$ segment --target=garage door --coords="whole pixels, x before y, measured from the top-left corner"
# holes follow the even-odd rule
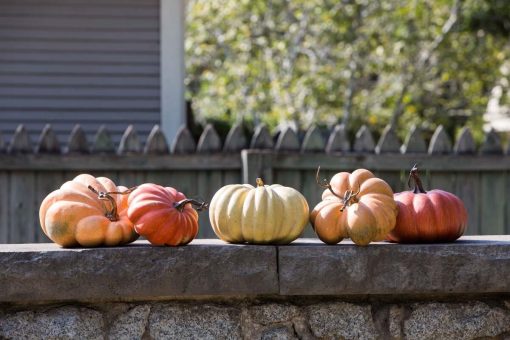
[[[46,123],[51,123],[61,142],[65,142],[73,126],[78,123],[83,127],[90,142],[100,125],[105,124],[114,137],[114,141],[118,142],[126,126],[133,123],[144,141],[153,125],[160,122],[159,0],[0,0],[0,130],[7,143],[17,125],[23,123],[27,127],[34,143]]]

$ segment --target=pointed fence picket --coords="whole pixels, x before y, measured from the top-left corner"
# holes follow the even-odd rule
[[[476,147],[475,142],[470,129],[466,127],[464,127],[460,132],[457,140],[454,147],[454,154],[459,155],[467,155],[476,153]]]
[[[173,154],[190,154],[196,151],[196,143],[192,136],[190,131],[183,125],[178,131],[176,136],[172,144],[172,148],[171,149]]]
[[[139,138],[137,133],[135,129],[132,125],[129,125],[122,136],[120,142],[117,153],[120,155],[124,155],[137,154],[141,152],[141,146]]]
[[[38,154],[47,153],[57,153],[57,154],[61,152],[60,148],[60,144],[55,133],[54,133],[50,124],[47,124],[43,129],[39,139],[39,141],[36,147],[35,153],[40,153]]]
[[[67,153],[85,154],[89,153],[89,147],[86,135],[84,131],[79,124],[76,124],[71,132],[66,150]]]
[[[373,152],[375,148],[375,143],[372,135],[370,131],[367,127],[368,126],[363,125],[358,131],[356,134],[356,138],[353,147],[353,151],[357,153],[373,153]]]
[[[224,152],[239,152],[247,147],[247,140],[243,130],[243,127],[239,124],[234,125],[227,135],[223,149]]]
[[[325,152],[329,154],[337,152],[349,152],[351,149],[350,143],[347,137],[347,133],[346,133],[344,125],[338,124],[334,128],[329,137],[327,142]]]
[[[155,125],[151,131],[147,139],[144,149],[144,153],[147,154],[161,155],[168,154],[169,150],[166,138],[159,125]]]
[[[16,130],[8,147],[8,152],[12,154],[23,153],[33,153],[32,142],[28,133],[24,125],[19,125]]]
[[[316,168],[321,165],[321,177],[331,178],[336,172],[353,170],[361,167],[369,169],[387,181],[395,191],[406,190],[407,175],[410,168],[417,162],[424,182],[428,189],[438,188],[451,191],[463,199],[469,214],[467,234],[495,234],[510,233],[510,155],[504,149],[499,135],[494,131],[488,131],[481,145],[477,147],[470,129],[464,127],[455,139],[451,138],[442,126],[438,127],[427,144],[419,127],[412,127],[402,142],[393,127],[385,127],[376,143],[371,130],[366,125],[360,128],[351,142],[343,125],[336,125],[329,131],[314,125],[300,134],[288,125],[272,135],[265,125],[257,126],[250,136],[241,125],[234,125],[223,142],[213,125],[207,125],[197,141],[184,125],[172,141],[167,140],[160,127],[156,125],[148,136],[140,136],[132,125],[127,128],[119,144],[115,146],[106,126],[101,126],[93,140],[89,142],[79,124],[71,130],[66,145],[60,144],[51,126],[45,126],[36,144],[31,140],[24,126],[20,124],[8,144],[0,137],[0,243],[37,242],[48,242],[39,225],[38,209],[43,197],[80,173],[87,172],[97,176],[108,176],[118,184],[130,187],[145,182],[152,182],[177,188],[188,196],[208,201],[221,186],[236,183],[254,183],[257,177],[262,177],[267,184],[276,183],[293,187],[304,194],[311,208],[320,201],[322,190],[315,182]],[[201,212],[199,237],[214,237],[209,221],[207,212]],[[313,231],[309,227],[304,235],[313,237]]]
[[[265,125],[260,125],[255,128],[254,134],[251,140],[250,147],[250,149],[273,149],[274,143],[269,132],[269,131]]]
[[[221,140],[219,136],[214,128],[211,124],[208,124],[201,135],[197,145],[197,154],[208,153],[216,153],[221,151]]]
[[[114,143],[113,143],[110,132],[107,129],[103,124],[99,129],[95,136],[92,148],[92,152],[95,153],[114,153],[115,151]]]
[[[409,133],[406,137],[404,144],[401,147],[401,154],[412,154],[414,153],[418,154],[427,152],[427,146],[422,134],[422,132],[419,127],[412,126]]]

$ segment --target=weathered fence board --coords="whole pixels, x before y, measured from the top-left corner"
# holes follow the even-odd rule
[[[144,149],[144,154],[169,154],[169,149],[167,141],[159,125],[155,125],[151,131],[147,139]]]
[[[38,221],[34,217],[34,212],[39,210],[36,205],[35,178],[34,172],[30,171],[11,172],[9,182],[11,187],[9,201],[9,215],[10,217],[8,243],[21,243],[30,240],[34,241],[37,240],[38,226]]]
[[[244,133],[242,125],[234,125],[227,135],[223,149],[223,151],[228,152],[238,152],[241,150],[246,148],[248,142]]]
[[[216,190],[224,185],[222,181],[222,175],[221,171],[212,171],[206,172],[202,171],[197,173],[196,188],[194,192],[190,191],[190,195],[192,198],[196,198],[200,201],[210,201]],[[201,211],[200,214],[200,225],[199,236],[203,238],[215,238],[214,233],[210,224],[207,211]]]
[[[127,172],[119,171],[117,177],[118,179],[116,184],[125,186],[129,188],[139,185],[142,183],[146,182],[146,176],[145,172],[141,171],[133,171]]]
[[[443,126],[439,126],[435,131],[431,139],[428,150],[428,153],[432,155],[447,154],[451,153],[452,149],[452,145],[449,137],[444,130]]]
[[[122,136],[120,142],[118,150],[118,154],[123,155],[136,154],[141,152],[141,144],[137,133],[135,129],[132,125],[129,125],[125,132]]]
[[[87,141],[78,125],[70,135],[67,146],[57,148],[51,126],[46,126],[37,145],[28,138],[24,126],[19,126],[12,140],[3,147],[0,153],[0,185],[2,189],[0,196],[0,242],[38,242],[47,241],[39,226],[38,209],[43,197],[66,181],[83,172],[109,177],[119,185],[130,187],[146,182],[175,187],[189,197],[210,201],[215,192],[223,185],[238,183],[255,184],[256,177],[261,177],[268,184],[277,183],[293,187],[303,193],[312,209],[320,200],[323,189],[316,184],[316,170],[321,165],[321,178],[331,178],[336,172],[367,168],[388,182],[395,192],[407,190],[408,170],[417,163],[426,189],[444,189],[456,194],[464,201],[469,215],[467,234],[510,234],[510,155],[504,154],[500,139],[493,130],[488,133],[482,146],[477,150],[470,129],[463,129],[453,142],[442,127],[438,128],[429,144],[425,141],[419,128],[412,128],[402,146],[393,129],[386,127],[376,145],[371,131],[366,127],[359,129],[356,140],[350,141],[343,126],[337,125],[331,130],[328,138],[315,126],[305,133],[298,133],[288,126],[273,137],[263,125],[256,127],[253,136],[247,136],[240,125],[232,128],[223,144],[214,127],[208,126],[197,141],[186,127],[181,128],[175,140],[167,141],[160,128],[156,125],[148,136],[139,136],[133,126],[127,129],[119,146],[113,143],[106,127],[101,127],[93,141]],[[200,213],[200,226],[199,237],[214,237],[206,211]],[[308,225],[303,236],[315,237],[313,229]],[[4,145],[0,135],[0,146]]]
[[[402,173],[403,171],[375,171],[374,174],[379,177],[382,178],[390,185],[394,192],[400,192],[406,190],[408,190],[407,185],[407,177],[403,178]]]
[[[95,136],[92,148],[92,151],[96,153],[113,153],[115,149],[114,146],[110,133],[105,126],[101,126]]]
[[[348,140],[344,125],[339,124],[335,126],[328,139],[326,147],[326,153],[343,152],[349,152],[351,147],[349,140]]]
[[[358,131],[356,135],[356,139],[353,146],[353,150],[356,152],[361,153],[371,153],[374,151],[375,147],[375,142],[371,133],[369,129],[364,125],[358,130]]]
[[[505,190],[507,194],[505,205],[505,234],[510,234],[510,176],[510,171],[506,171],[506,188]],[[481,227],[482,223],[480,223]]]
[[[39,208],[41,204],[43,199],[51,192],[59,188],[64,182],[64,176],[63,172],[58,171],[56,172],[35,172],[35,191],[34,195],[35,201],[35,208],[33,212],[34,218],[36,224],[35,229],[36,234],[35,241],[40,242],[48,242],[50,241],[43,232],[41,228],[38,228],[39,218]]]
[[[259,178],[263,178],[265,182],[270,183],[275,183],[273,173],[273,168],[271,163],[273,158],[273,152],[249,152],[249,150],[243,150],[241,153],[242,163],[242,167],[243,183],[253,183],[254,179]]]
[[[367,154],[310,154],[302,155],[295,153],[290,153],[286,154],[281,154],[273,158],[273,167],[284,169],[316,169],[318,164],[324,169],[335,170],[350,170],[362,167],[376,171],[382,171],[409,170],[416,162],[420,168],[432,171],[452,171],[456,172],[471,171],[502,171],[510,169],[510,157],[499,157],[480,155],[459,156],[453,155],[442,155],[432,156],[420,154],[387,154],[383,155]],[[252,154],[257,152],[248,149]]]
[[[0,171],[0,225],[0,243],[9,243],[9,231],[11,223],[10,218],[9,210],[10,194],[10,188],[9,173],[5,171]]]
[[[239,170],[241,167],[241,158],[236,154],[219,154],[205,154],[198,156],[194,154],[190,155],[160,155],[162,156],[140,154],[123,156],[112,154],[72,155],[63,154],[59,155],[50,154],[46,155],[35,155],[31,154],[23,155],[10,155],[0,154],[0,170],[22,171],[26,170],[43,171],[101,171],[107,169],[113,171],[136,171],[185,170],[192,169],[204,171],[213,169],[218,170]]]
[[[457,173],[457,178],[454,192],[461,198],[465,205],[468,215],[468,226],[466,232],[469,235],[481,234],[480,221],[480,188],[481,190],[480,181],[480,176],[478,172],[465,172],[463,173]]]
[[[224,185],[232,184],[243,183],[242,177],[242,173],[239,172],[241,171],[230,170],[229,170],[221,172],[223,173],[223,181]]]
[[[326,144],[319,128],[314,126],[308,130],[304,138],[302,146],[301,151],[305,153],[314,152],[324,152]]]
[[[416,126],[412,126],[409,133],[406,138],[403,145],[401,147],[401,152],[405,154],[420,153],[427,153],[427,146],[422,134],[421,130]]]
[[[506,228],[505,224],[506,206],[506,172],[496,172],[494,173],[481,173],[481,191],[479,197],[481,205],[481,217],[482,227],[479,232],[483,234],[491,235],[504,234]]]
[[[70,134],[68,142],[68,146],[66,152],[69,153],[87,154],[89,152],[89,148],[87,138],[85,133],[81,126],[76,124]]]
[[[40,136],[36,149],[36,153],[60,153],[60,144],[58,140],[56,135],[49,124],[46,124]]]
[[[321,200],[322,193],[324,189],[318,186],[316,180],[316,170],[309,170],[305,171],[301,171],[301,176],[300,186],[294,187],[298,190],[304,195],[307,200],[310,209],[313,209]],[[310,223],[309,222],[304,232],[303,237],[316,237]]]
[[[464,127],[460,132],[459,136],[455,144],[454,149],[454,153],[459,155],[466,154],[474,154],[476,151],[476,147],[474,139],[470,130],[468,127]]]
[[[391,153],[400,153],[401,144],[392,126],[388,125],[384,130],[378,143],[375,149],[376,154]]]
[[[439,189],[451,192],[455,191],[456,178],[458,178],[454,172],[432,171],[430,174],[428,184],[426,190]]]

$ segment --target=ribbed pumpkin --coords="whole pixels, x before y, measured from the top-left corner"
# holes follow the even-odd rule
[[[222,187],[212,198],[209,210],[210,222],[215,233],[222,240],[233,243],[270,244],[288,244],[300,236],[308,222],[309,214],[309,208],[305,198],[295,189],[276,184],[268,186],[259,177],[256,188],[248,184],[233,184]]]
[[[196,237],[199,228],[198,221],[198,212],[191,206],[196,205],[201,209],[207,207],[206,203],[198,202],[192,199],[187,199],[184,194],[171,187],[165,187],[155,184],[147,183],[139,186],[130,194],[128,202],[129,206],[128,211],[128,217],[133,222],[136,232],[145,237],[150,242],[155,245],[167,245],[172,246],[185,245],[191,241]]]
[[[82,174],[65,183],[58,189],[49,194],[43,201],[40,207],[39,214],[40,224],[45,234],[54,242],[64,247],[82,246],[86,247],[107,246],[115,246],[129,243],[137,239],[138,235],[134,232],[133,225],[126,215],[128,196],[121,194],[129,192],[126,187],[116,185],[110,179],[103,177],[96,178],[88,174]]]
[[[373,241],[382,241],[395,226],[397,211],[396,203],[393,198],[393,192],[390,186],[383,180],[374,176],[368,169],[358,169],[351,173],[345,172],[338,173],[331,178],[330,182],[324,179],[321,185],[325,190],[322,195],[322,201],[311,211],[311,222],[319,238],[327,244],[335,244],[346,238],[350,238],[358,245],[366,245]],[[319,171],[317,171],[317,180],[319,183]]]
[[[455,240],[463,234],[466,228],[468,215],[463,202],[456,196],[451,193],[441,190],[437,190],[425,191],[418,175],[418,170],[415,165],[410,173],[409,182],[414,181],[414,190],[395,194],[395,199],[397,203],[399,210],[395,229],[389,234],[388,239],[391,241],[403,243],[444,242],[450,242]]]

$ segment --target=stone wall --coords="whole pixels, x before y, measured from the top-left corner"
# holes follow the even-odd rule
[[[510,300],[482,299],[459,302],[424,302],[408,303],[348,302],[336,299],[306,301],[293,298],[277,301],[250,300],[222,302],[212,301],[175,301],[139,303],[107,303],[51,305],[10,309],[6,308],[0,316],[0,338],[13,339],[176,339],[388,339],[510,339]]]
[[[434,245],[400,245],[381,243],[359,248],[347,242],[336,246],[326,246],[311,240],[301,240],[289,246],[254,246],[228,245],[218,241],[194,241],[190,246],[175,248],[152,247],[142,241],[128,247],[92,249],[61,249],[54,245],[0,245],[0,339],[378,339],[510,339],[510,237],[469,237],[452,244]]]

